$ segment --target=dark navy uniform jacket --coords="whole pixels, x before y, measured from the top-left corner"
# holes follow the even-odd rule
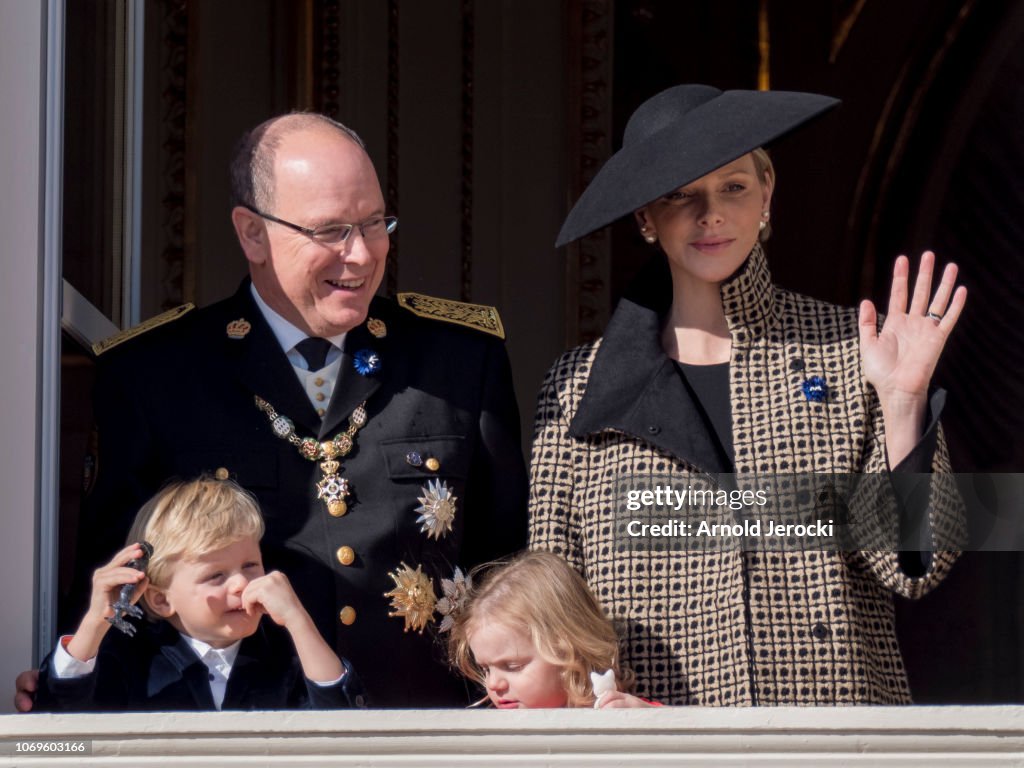
[[[468,689],[447,667],[434,624],[421,634],[405,631],[402,616],[389,617],[390,574],[404,564],[428,574],[437,593],[456,565],[466,568],[521,549],[526,543],[526,474],[521,450],[518,412],[504,342],[480,331],[417,316],[386,299],[374,298],[368,315],[386,323],[386,337],[375,338],[363,323],[346,334],[339,377],[322,424],[287,358],[253,300],[247,279],[233,297],[170,322],[111,348],[99,357],[95,402],[98,442],[95,484],[84,504],[76,591],[84,598],[91,570],[119,550],[137,509],[169,479],[225,471],[258,498],[268,527],[261,543],[265,568],[283,570],[327,641],[359,671],[372,706],[409,707],[465,705]],[[257,395],[294,422],[298,436],[327,438],[343,431],[354,408],[365,400],[368,417],[339,473],[353,486],[347,515],[330,517],[315,488],[322,475],[318,464],[300,457],[296,447],[274,435],[267,416],[254,405]],[[419,501],[429,480],[442,480],[457,498],[453,530],[439,540],[429,539],[416,521]],[[372,349],[382,364],[376,373],[360,376],[353,364],[355,353]],[[230,338],[227,325],[242,318],[252,327],[242,338]],[[354,550],[355,560],[344,566],[336,554],[342,546]],[[419,467],[407,460],[414,451],[424,460]],[[437,471],[428,469],[428,457],[440,462]]]
[[[110,630],[101,642],[94,671],[81,677],[61,679],[51,674],[52,654],[43,662],[35,711],[186,711],[215,709],[208,677],[208,669],[176,629],[166,621],[143,622],[135,638]],[[243,639],[229,675],[222,710],[248,710],[298,708],[320,709],[364,707],[365,700],[359,678],[347,662],[342,680],[331,686],[319,686],[305,678],[287,632],[265,617],[254,635]]]

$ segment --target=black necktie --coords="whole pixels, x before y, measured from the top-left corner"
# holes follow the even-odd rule
[[[327,355],[329,351],[333,346],[331,342],[325,339],[316,337],[309,337],[297,344],[296,348],[306,361],[310,371],[317,371],[321,369],[325,366]]]

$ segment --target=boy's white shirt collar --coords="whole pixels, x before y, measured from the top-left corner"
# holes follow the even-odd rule
[[[289,358],[293,365],[304,370],[308,367],[300,353],[295,348],[296,344],[308,338],[307,334],[282,316],[269,306],[260,295],[254,284],[250,283],[250,288],[253,298],[283,350]],[[337,352],[333,352],[328,355],[328,362],[333,362],[332,357],[336,359],[340,354],[346,333],[325,338],[335,346]]]
[[[179,631],[181,636],[207,668],[212,697],[216,708],[221,710],[226,693],[226,686],[239,651],[241,640],[221,649],[214,648],[205,642],[189,636]]]

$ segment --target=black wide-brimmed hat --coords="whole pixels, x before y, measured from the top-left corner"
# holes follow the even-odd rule
[[[723,92],[711,86],[692,84],[672,87],[647,100],[633,113],[625,128],[622,147],[600,170],[569,213],[557,238],[556,247],[572,242],[642,207],[653,200],[693,181],[796,128],[839,104],[837,99],[817,94],[797,92],[733,90]]]

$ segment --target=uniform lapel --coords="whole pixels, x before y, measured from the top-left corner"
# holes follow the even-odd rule
[[[397,362],[389,358],[390,345],[387,344],[388,338],[378,339],[369,334],[365,322],[346,333],[338,377],[334,387],[328,408],[319,431],[321,439],[336,431],[342,423],[359,404],[367,400],[380,387],[382,377],[389,376],[389,366]],[[378,354],[381,368],[376,373],[361,374],[356,370],[355,363],[356,354],[367,350]]]
[[[242,339],[232,339],[225,334],[225,352],[234,362],[234,368],[240,381],[245,388],[269,402],[278,413],[288,417],[308,433],[317,434],[320,428],[320,419],[299,382],[294,370],[286,355],[250,294],[249,281],[245,281],[234,297],[239,316],[252,324],[249,331]]]

